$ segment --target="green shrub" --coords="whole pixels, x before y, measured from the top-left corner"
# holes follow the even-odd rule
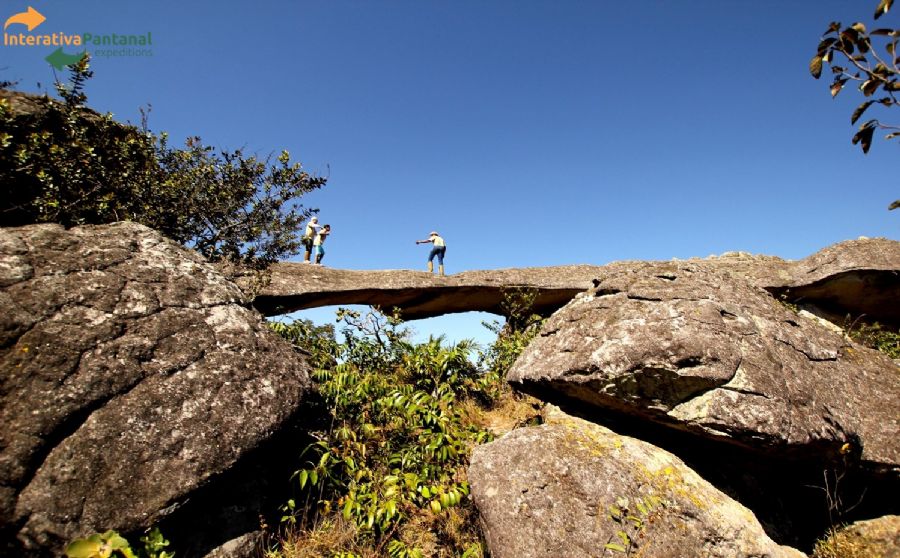
[[[475,345],[467,340],[447,347],[440,338],[413,345],[397,316],[385,316],[376,312],[362,313],[341,309],[339,319],[344,323],[342,343],[323,344],[309,324],[272,326],[299,347],[312,347],[311,357],[321,363],[327,354],[335,364],[318,368],[313,376],[331,419],[331,427],[302,452],[303,467],[295,473],[297,496],[284,504],[282,522],[297,527],[323,521],[332,527],[336,521],[348,523],[356,531],[355,539],[390,556],[411,557],[424,555],[416,536],[409,534],[423,521],[431,526],[421,530],[445,532],[436,543],[458,555],[481,556],[481,548],[465,474],[472,446],[489,440],[491,434],[469,421],[461,407],[462,397],[479,390],[479,371],[471,361]],[[349,546],[343,550],[357,552],[359,547]]]
[[[893,359],[900,359],[900,330],[894,331],[887,329],[877,322],[872,324],[863,324],[849,330],[848,334],[855,341],[863,345],[881,352]]]
[[[114,121],[110,115],[100,115],[86,108],[85,82],[92,76],[88,56],[72,67],[71,83],[55,85],[63,102],[0,91],[0,217],[9,227],[49,221],[67,226],[130,221],[142,223],[212,259],[238,261],[258,268],[300,252],[297,232],[312,212],[296,202],[301,196],[324,185],[326,179],[309,175],[284,151],[273,161],[245,155],[241,150],[217,152],[196,137],[188,138],[183,149],[170,147],[166,133],[159,135]]]
[[[164,538],[159,529],[154,527],[139,539],[143,546],[134,550],[127,540],[116,532],[111,530],[101,534],[93,534],[83,539],[77,539],[70,543],[65,550],[65,555],[69,558],[108,558],[112,557],[133,558],[174,558],[175,554],[164,550],[170,545],[169,541]]]

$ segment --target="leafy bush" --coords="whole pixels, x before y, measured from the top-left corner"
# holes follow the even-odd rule
[[[63,102],[0,91],[0,215],[6,225],[15,226],[50,221],[68,226],[129,220],[145,224],[215,260],[226,259],[260,267],[300,252],[297,232],[312,212],[296,202],[302,195],[323,186],[327,179],[309,175],[283,151],[274,162],[246,155],[240,150],[217,152],[196,137],[188,138],[183,149],[170,148],[166,134],[159,135],[114,121],[110,115],[100,115],[86,108],[85,82],[92,76],[86,56],[73,69],[70,84],[55,84]]]
[[[153,528],[140,538],[143,547],[133,550],[129,542],[115,531],[108,531],[102,534],[93,534],[83,539],[77,539],[68,545],[64,554],[69,558],[109,558],[114,556],[125,558],[174,558],[175,554],[164,550],[171,544],[163,536],[158,528]]]
[[[881,352],[893,359],[900,359],[900,330],[894,331],[885,328],[877,322],[872,324],[863,324],[849,330],[848,334],[855,341],[863,345]]]
[[[500,382],[517,358],[539,332],[543,321],[542,316],[532,313],[532,306],[537,295],[537,290],[532,288],[515,287],[504,290],[501,306],[507,316],[507,322],[501,326],[498,322],[482,322],[484,326],[497,335],[496,341],[479,357],[479,367],[485,370],[485,377],[490,381],[483,387],[484,394],[495,400],[508,393],[509,388],[505,382]],[[499,387],[502,391],[496,392],[488,390],[490,386]]]
[[[278,322],[270,322],[269,326],[282,337],[290,342],[295,348],[310,357],[311,364],[317,368],[335,367],[339,348],[334,336],[334,327],[330,325],[316,326],[311,320],[296,320],[290,323]]]
[[[323,529],[345,536],[335,538],[339,548],[329,548],[330,555],[411,557],[427,555],[425,548],[436,546],[456,556],[482,556],[482,547],[469,494],[466,470],[472,446],[492,439],[490,434],[467,417],[462,400],[484,389],[484,377],[473,362],[475,346],[470,340],[446,346],[440,337],[418,344],[411,343],[397,316],[385,316],[377,312],[361,313],[342,309],[338,315],[343,324],[343,342],[326,342],[306,323],[272,326],[320,364],[332,359],[333,365],[318,368],[313,375],[331,418],[331,427],[302,452],[303,467],[295,473],[297,496],[284,504],[282,522],[296,529],[317,523],[308,539],[321,541]],[[284,536],[281,551],[269,552],[272,557],[304,556],[296,537]],[[354,534],[349,541],[342,525],[350,526]]]

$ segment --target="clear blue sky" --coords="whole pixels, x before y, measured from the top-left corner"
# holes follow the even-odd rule
[[[702,256],[736,249],[798,259],[834,242],[863,235],[898,238],[900,211],[887,212],[887,204],[900,197],[897,167],[900,144],[876,140],[868,156],[851,144],[850,112],[862,99],[852,89],[831,100],[826,74],[819,82],[810,77],[806,66],[830,20],[871,23],[876,0],[824,0],[462,1],[128,2],[5,1],[3,19],[33,6],[48,19],[32,33],[152,34],[152,56],[93,58],[96,76],[88,85],[89,105],[123,120],[139,121],[138,107],[152,103],[150,126],[179,140],[197,134],[210,144],[268,154],[285,148],[310,171],[330,174],[329,185],[306,200],[333,229],[325,264],[352,269],[423,268],[428,248],[413,243],[435,228],[448,240],[447,271]],[[52,89],[53,69],[42,59],[56,47],[0,47],[0,79],[18,79],[22,90]],[[483,336],[476,316],[422,324],[424,331],[447,329],[452,337]],[[879,26],[900,27],[900,7],[878,22]],[[7,32],[25,31],[16,23]]]

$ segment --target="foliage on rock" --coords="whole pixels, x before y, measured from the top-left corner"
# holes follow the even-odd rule
[[[855,341],[865,346],[879,351],[894,359],[900,359],[900,330],[893,331],[876,322],[872,324],[862,324],[849,330],[848,334]]]
[[[147,225],[215,260],[226,259],[259,267],[297,253],[300,248],[296,233],[312,212],[296,202],[301,196],[324,185],[327,179],[310,175],[284,151],[273,161],[246,155],[240,150],[217,152],[196,137],[188,138],[182,150],[169,146],[167,134],[155,135],[146,130],[117,123],[110,114],[100,115],[86,108],[85,82],[92,76],[86,56],[72,68],[70,84],[56,83],[56,89],[63,102],[4,92],[0,99],[0,210],[4,223],[15,226],[49,221],[69,226],[130,220]]]
[[[133,549],[128,540],[120,535],[115,531],[110,530],[102,534],[96,533],[82,539],[76,539],[66,547],[65,554],[67,558],[109,558],[113,557],[130,558],[174,558],[175,554],[166,550],[170,543],[163,536],[158,528],[153,528],[140,538],[142,546]]]

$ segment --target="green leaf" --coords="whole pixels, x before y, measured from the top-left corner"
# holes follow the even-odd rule
[[[117,534],[114,534],[108,538],[108,542],[113,550],[119,550],[130,547],[130,545],[126,539]]]
[[[345,520],[349,520],[351,516],[353,507],[353,502],[351,499],[347,498],[344,505],[342,512],[342,516]]]
[[[430,507],[432,512],[438,515],[441,511],[441,505],[439,501],[435,499],[430,502]]]
[[[309,472],[306,470],[302,470],[299,475],[299,485],[302,490],[305,486],[308,480],[309,476]]]
[[[627,552],[626,548],[618,544],[614,543],[607,543],[604,548],[615,551],[625,553]]]
[[[66,556],[70,558],[91,558],[95,556],[99,553],[101,546],[101,542],[82,539],[79,539],[69,544],[65,550]]]
[[[823,59],[822,56],[816,55],[811,59],[809,66],[809,70],[812,76],[817,79],[821,76]]]

